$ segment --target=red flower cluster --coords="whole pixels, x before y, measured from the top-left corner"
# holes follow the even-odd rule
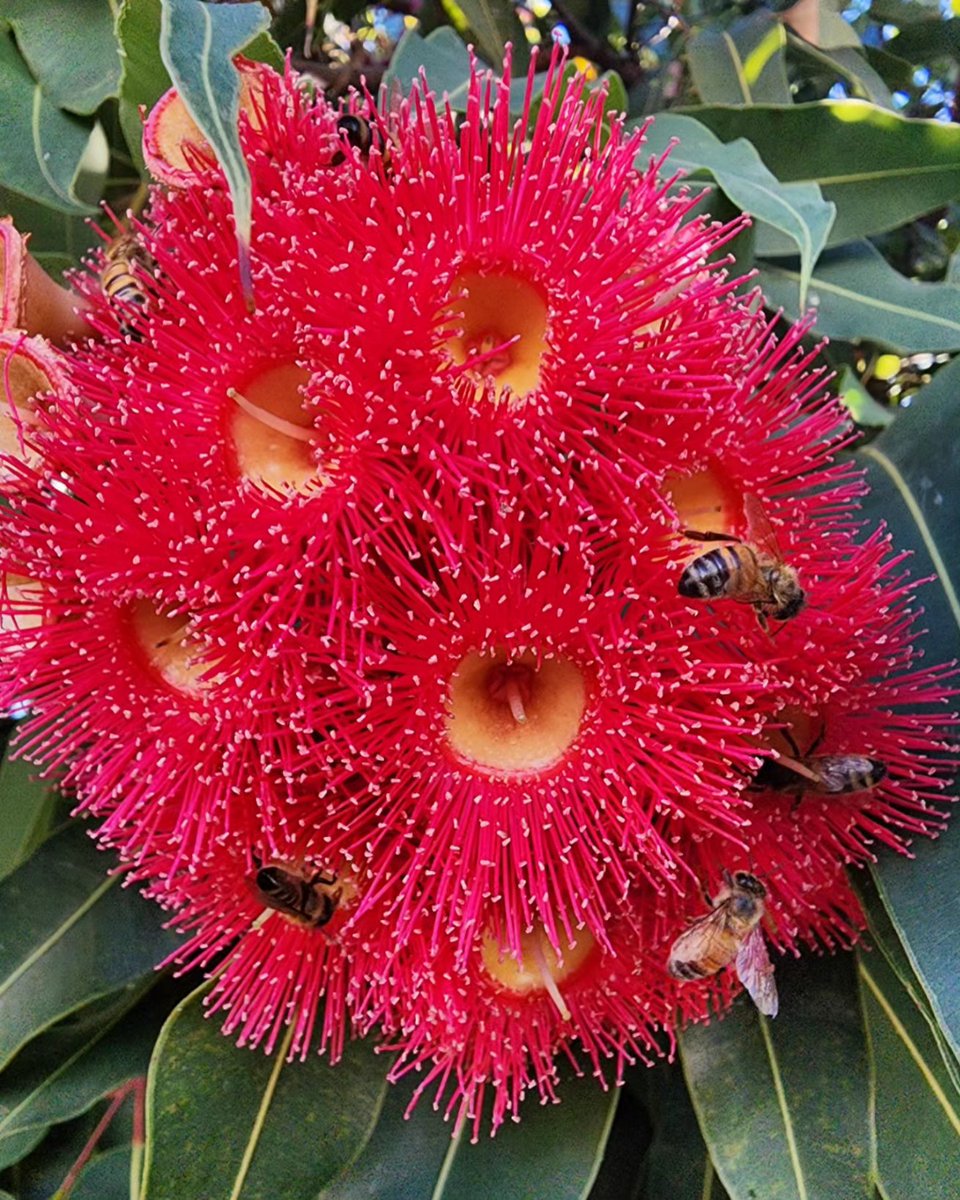
[[[0,702],[25,714],[20,751],[64,781],[127,866],[189,936],[177,959],[218,971],[210,1003],[241,1042],[300,1056],[378,1026],[398,1054],[393,1076],[417,1067],[458,1118],[479,1126],[487,1090],[495,1128],[530,1089],[552,1097],[559,1050],[616,1080],[624,1064],[653,1053],[656,1032],[726,1005],[739,987],[731,971],[681,983],[665,970],[671,947],[731,870],[755,873],[766,891],[767,937],[778,950],[850,944],[864,923],[843,868],[940,825],[943,672],[917,667],[906,584],[882,532],[857,541],[858,471],[835,461],[849,430],[797,328],[778,338],[716,254],[737,229],[706,223],[602,101],[565,77],[556,58],[513,112],[510,83],[475,71],[462,120],[423,89],[389,114],[358,98],[342,112],[303,91],[296,77],[245,64],[241,139],[253,182],[253,312],[241,292],[230,198],[218,168],[172,93],[147,123],[147,155],[160,177],[146,214],[77,285],[83,306],[60,353],[33,336],[18,295],[22,248],[5,249],[5,375]]]

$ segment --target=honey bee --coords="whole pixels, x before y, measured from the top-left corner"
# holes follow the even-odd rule
[[[151,270],[152,260],[134,235],[128,233],[115,238],[106,249],[104,266],[100,274],[100,283],[104,294],[118,312],[118,321],[122,332],[138,342],[142,338],[135,325],[124,317],[124,309],[129,313],[146,307],[148,298],[135,269]]]
[[[674,942],[669,953],[667,968],[670,974],[683,981],[698,980],[715,974],[734,961],[737,975],[761,1013],[770,1017],[777,1016],[778,998],[772,965],[766,948],[761,923],[765,910],[766,888],[754,875],[741,871],[732,874],[723,870],[724,886],[713,900],[711,912],[693,922]]]
[[[335,873],[319,870],[312,874],[292,864],[276,862],[262,863],[255,857],[256,871],[254,885],[259,898],[264,905],[277,911],[295,923],[311,928],[319,928],[327,924],[335,913],[343,892]]]
[[[870,790],[877,786],[888,773],[885,763],[877,759],[856,753],[830,754],[813,754],[823,735],[819,736],[806,754],[801,754],[790,732],[783,729],[782,734],[794,751],[795,757],[784,755],[764,760],[751,783],[752,789],[801,794],[805,792],[834,795]]]
[[[679,581],[679,593],[686,598],[705,600],[727,599],[752,605],[762,627],[766,630],[769,618],[785,621],[797,615],[805,605],[807,595],[800,584],[797,570],[784,562],[771,527],[757,497],[744,496],[744,511],[752,540],[747,543],[727,534],[684,530],[684,536],[695,541],[723,543],[701,555],[687,565]]]
[[[347,144],[357,149],[364,160],[368,159],[372,148],[376,147],[379,151],[384,170],[388,170],[390,163],[390,149],[389,144],[380,131],[367,118],[354,114],[347,114],[338,119],[336,127],[338,133]],[[335,152],[330,164],[336,166],[345,161],[346,155],[343,150]]]

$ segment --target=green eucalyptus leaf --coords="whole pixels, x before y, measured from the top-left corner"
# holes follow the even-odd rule
[[[213,149],[226,178],[231,194],[238,242],[241,280],[248,302],[252,302],[249,255],[252,221],[252,183],[239,141],[240,81],[232,58],[268,27],[270,17],[263,5],[251,3],[210,6],[198,0],[162,0],[160,51],[165,65],[187,109]]]
[[[933,381],[913,396],[910,408],[900,413],[892,426],[857,455],[868,471],[871,490],[863,505],[868,519],[888,523],[897,549],[913,551],[912,573],[918,578],[932,577],[918,595],[924,610],[924,658],[930,665],[960,660],[960,575],[956,510],[957,481],[960,475],[960,358],[939,370]],[[872,870],[879,896],[953,1055],[960,1059],[960,977],[957,972],[953,931],[960,925],[960,826],[955,819],[935,842],[918,838],[911,848],[915,860],[884,853]],[[948,792],[956,794],[955,777]]]
[[[470,55],[462,40],[449,26],[443,26],[424,38],[414,30],[405,32],[397,46],[383,80],[388,93],[398,87],[404,95],[409,93],[414,83],[419,81],[421,68],[425,73],[430,87],[438,96],[447,98],[453,109],[461,111],[465,109],[470,77]]]
[[[69,1200],[130,1200],[131,1149],[128,1145],[113,1148],[94,1156],[81,1172]]]
[[[717,1175],[699,1127],[682,1072],[678,1064],[663,1063],[644,1071],[647,1106],[653,1125],[653,1137],[646,1156],[641,1200],[725,1200],[727,1194]]]
[[[945,1069],[928,1026],[883,956],[861,957],[860,976],[864,1015],[870,1042],[875,1131],[875,1174],[884,1200],[917,1200],[955,1195],[960,1171],[960,1096]]]
[[[812,45],[797,37],[790,37],[790,55],[792,60],[807,60],[822,71],[834,75],[847,84],[853,96],[876,104],[887,109],[893,109],[893,97],[882,77],[870,64],[864,54],[856,50],[844,48],[827,51]]]
[[[733,1200],[809,1200],[813,1197],[835,1200],[871,1200],[870,1149],[871,1143],[868,1064],[857,994],[855,964],[851,955],[827,959],[779,960],[777,967],[781,998],[780,1014],[774,1021],[760,1016],[750,1003],[740,1000],[723,1020],[687,1028],[681,1037],[682,1060],[692,1099],[717,1172]]]
[[[960,195],[960,125],[904,117],[862,100],[849,99],[790,105],[706,106],[689,111],[726,143],[741,136],[753,143],[767,167],[782,181],[816,183],[821,187],[825,198],[837,204],[837,218],[830,235],[830,246],[889,230],[952,201]]]
[[[510,0],[457,0],[457,5],[463,13],[475,38],[477,51],[485,60],[498,67],[502,64],[506,43],[512,44],[514,71],[525,74],[529,60],[529,46],[514,3]]]
[[[28,1130],[24,1130],[6,1137],[0,1137],[0,1171],[19,1162],[33,1151],[47,1135],[48,1130],[40,1126]]]
[[[721,104],[790,103],[792,99],[785,64],[786,32],[776,15],[764,7],[722,28],[716,24],[706,26],[687,41],[686,50],[694,86],[704,104]]]
[[[621,77],[616,71],[609,70],[600,75],[594,87],[606,87],[606,93],[604,107],[605,113],[609,114],[626,112],[629,105],[629,98],[626,87]]]
[[[481,1117],[479,1140],[472,1145],[470,1125],[457,1131],[432,1108],[428,1095],[422,1098],[407,1121],[404,1115],[412,1097],[410,1084],[391,1087],[369,1142],[354,1164],[320,1193],[316,1200],[407,1200],[412,1197],[434,1200],[488,1200],[494,1196],[515,1200],[586,1200],[600,1167],[617,1104],[619,1090],[602,1091],[595,1077],[573,1078],[565,1071],[558,1105],[526,1104],[520,1122],[503,1124],[494,1139],[487,1136],[489,1113]]]
[[[28,1130],[64,1122],[80,1114],[130,1080],[146,1074],[152,1048],[169,1006],[156,999],[146,1004],[137,1003],[154,981],[147,979],[146,984],[101,1003],[35,1038],[0,1076],[0,1140]]]
[[[856,872],[853,882],[867,918],[871,942],[893,971],[913,1004],[923,1017],[939,1051],[943,1065],[956,1089],[960,1090],[960,1064],[941,1027],[922,984],[918,978],[904,946],[899,937],[869,872]],[[869,970],[877,955],[861,952],[862,965]]]
[[[753,146],[742,138],[725,144],[691,117],[666,113],[657,118],[648,132],[643,153],[659,154],[666,150],[673,138],[679,139],[679,146],[671,152],[667,166],[695,173],[708,172],[732,203],[764,224],[779,230],[789,239],[794,253],[799,249],[801,257],[800,286],[804,292],[815,263],[825,244],[836,213],[835,206],[825,200],[816,184],[782,184],[764,165]]]
[[[114,28],[115,15],[108,0],[10,0],[4,0],[4,15],[11,24],[21,52],[46,97],[61,109],[83,114],[93,113],[107,98],[117,95],[120,67]]]
[[[6,757],[0,765],[0,828],[4,832],[0,842],[0,879],[8,875],[25,860],[46,834],[57,803],[56,791],[50,783],[37,778],[37,769],[23,760]]]
[[[899,34],[889,42],[887,48],[893,53],[917,65],[929,65],[931,59],[947,55],[960,60],[960,19],[955,16],[951,19],[943,20],[936,14],[929,14],[929,20],[916,22],[900,30]]]
[[[147,1127],[143,1200],[182,1200],[187,1196],[208,1200],[274,1200],[277,1196],[313,1197],[354,1159],[369,1138],[386,1090],[387,1060],[375,1054],[369,1042],[351,1042],[337,1066],[315,1054],[303,1061],[285,1062],[290,1037],[270,1056],[240,1048],[220,1031],[218,1020],[206,1020],[202,1002],[207,986],[188,996],[170,1015],[156,1045],[148,1076]]]
[[[66,1015],[94,999],[141,980],[176,946],[176,938],[161,928],[161,912],[131,890],[121,888],[119,877],[105,875],[111,860],[95,849],[81,825],[72,822],[64,831],[46,841],[31,858],[0,884],[0,911],[4,912],[0,941],[0,1066],[4,1066],[28,1041]]]
[[[116,1147],[93,1157],[81,1173],[74,1188],[70,1194],[70,1200],[130,1200],[131,1149],[127,1147]]]
[[[63,268],[61,264],[71,267],[77,266],[85,253],[102,242],[88,218],[80,215],[67,213],[27,199],[0,186],[0,214],[11,215],[18,230],[30,234],[30,251],[45,269],[56,278]]]
[[[628,1180],[633,1200],[641,1200],[636,1188],[641,1184],[652,1133],[652,1127],[647,1109],[635,1087],[625,1086],[618,1089],[615,1114],[596,1174],[587,1196],[587,1200],[625,1200],[625,1188]],[[651,1069],[645,1064],[637,1069],[646,1071]],[[674,1194],[672,1200],[685,1200],[680,1196]],[[697,1200],[703,1200],[699,1193]]]
[[[883,80],[866,60],[860,39],[850,24],[839,15],[828,0],[820,0],[818,16],[819,31],[817,44],[813,45],[796,35],[790,35],[791,57],[806,57],[846,81],[856,97],[870,101],[887,108],[892,108],[892,95]]]
[[[807,300],[816,311],[817,333],[838,340],[852,341],[867,337],[903,354],[924,351],[946,351],[960,348],[960,287],[951,284],[914,282],[899,274],[869,243],[863,242],[823,253],[813,273]],[[796,319],[805,310],[800,298],[801,268],[769,261],[760,265],[759,282],[771,306],[783,309],[789,318]]]
[[[141,107],[147,112],[173,84],[160,55],[161,0],[123,0],[117,23],[117,31],[122,69],[119,86],[119,109],[121,126],[128,146],[139,168],[143,170]]]
[[[51,102],[33,77],[9,34],[0,34],[0,185],[31,199],[67,213],[96,213],[92,203],[97,198],[108,164],[109,153],[102,127],[63,112]]]

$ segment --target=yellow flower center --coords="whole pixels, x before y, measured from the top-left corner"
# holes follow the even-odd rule
[[[328,481],[318,470],[315,451],[316,430],[313,416],[304,406],[304,389],[310,378],[309,371],[293,364],[283,364],[268,368],[247,381],[241,389],[229,388],[227,394],[230,405],[229,431],[239,472],[245,479],[268,490],[305,494],[315,490]]]
[[[484,655],[471,652],[459,664],[450,681],[446,730],[450,746],[460,760],[489,774],[535,772],[557,764],[578,735],[587,700],[587,683],[582,669],[569,659],[550,657],[537,662],[531,652],[510,658],[504,650]]]
[[[671,474],[664,480],[664,487],[678,516],[681,528],[699,532],[731,533],[737,525],[742,508],[742,498],[732,483],[715,467],[708,467],[687,475]]]
[[[596,942],[592,935],[584,930],[577,933],[575,940],[565,947],[562,954],[552,945],[543,927],[538,922],[533,929],[521,936],[520,958],[505,950],[489,931],[484,934],[481,950],[482,966],[487,975],[503,988],[516,995],[524,996],[545,992],[550,996],[563,1019],[569,1019],[570,1013],[563,998],[562,989],[586,964],[596,947]]]
[[[209,675],[211,662],[202,656],[200,644],[189,633],[187,616],[180,614],[172,615],[163,613],[149,600],[144,599],[135,602],[130,611],[130,623],[136,643],[155,672],[169,685],[185,695],[196,696],[216,685],[219,679]]]
[[[446,348],[454,363],[467,366],[471,376],[476,379],[478,394],[486,381],[492,379],[498,402],[508,390],[514,399],[521,400],[533,393],[540,384],[542,361],[547,348],[547,306],[543,295],[527,281],[511,275],[470,271],[459,276],[454,283],[454,298],[449,307],[450,323],[458,332],[446,342]]]

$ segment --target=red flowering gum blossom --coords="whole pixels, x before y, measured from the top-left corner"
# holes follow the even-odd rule
[[[162,879],[147,892],[177,914],[170,924],[188,938],[169,960],[181,964],[181,970],[213,968],[216,981],[206,1001],[210,1013],[225,1012],[224,1032],[237,1038],[238,1043],[271,1052],[280,1044],[287,1058],[305,1058],[310,1048],[329,1053],[332,1061],[339,1059],[350,1026],[349,1001],[374,968],[371,946],[380,949],[389,941],[388,916],[381,908],[358,922],[355,918],[358,900],[366,885],[362,875],[315,849],[309,836],[269,845],[250,832],[213,851],[200,868],[178,869],[175,837],[165,848],[158,838],[153,853],[135,866],[131,880]]]
[[[215,175],[218,169],[215,154],[194,120],[176,89],[171,87],[152,108],[144,125],[142,146],[147,168],[157,180],[173,187],[186,187]],[[263,96],[265,81],[276,76],[272,68],[239,56],[233,61],[239,72],[240,109],[255,134],[262,129],[264,120]]]
[[[661,829],[669,816],[696,830],[738,830],[737,801],[753,766],[770,699],[756,670],[718,641],[689,649],[697,634],[671,579],[653,563],[643,594],[634,604],[595,591],[589,544],[572,528],[550,520],[539,530],[531,521],[481,512],[461,524],[457,536],[464,567],[447,575],[440,559],[421,555],[422,580],[370,586],[385,651],[369,677],[369,704],[362,724],[347,735],[365,750],[363,772],[371,782],[336,810],[316,815],[321,830],[334,826],[333,843],[363,857],[383,881],[397,845],[415,836],[410,882],[395,908],[400,937],[414,923],[455,928],[462,951],[471,945],[487,898],[501,897],[507,947],[519,954],[523,931],[538,920],[556,944],[582,923],[602,942],[610,906],[626,893],[632,863],[660,889],[674,885],[680,862]],[[554,914],[565,913],[563,933]]]
[[[356,357],[350,376],[382,391],[390,380],[414,380],[429,420],[417,434],[425,450],[456,486],[470,476],[476,430],[495,430],[502,459],[531,474],[543,474],[556,461],[576,460],[606,487],[613,461],[596,447],[616,440],[620,427],[642,407],[628,389],[642,386],[658,394],[679,374],[689,375],[688,393],[716,350],[698,348],[714,310],[732,287],[721,271],[705,272],[705,263],[736,231],[688,219],[693,199],[669,196],[657,162],[635,167],[643,131],[624,132],[622,120],[605,121],[602,94],[584,95],[582,78],[569,83],[555,58],[543,84],[539,113],[529,128],[533,90],[529,85],[521,120],[512,119],[509,69],[498,83],[475,70],[462,122],[421,91],[393,118],[389,182],[377,233],[378,253],[367,268],[368,290],[391,308],[388,326],[375,304],[356,312],[350,343]],[[649,470],[643,450],[657,447],[660,431],[651,427],[633,441],[619,486],[625,492]],[[652,329],[671,344],[671,362],[659,346],[647,353]],[[678,383],[673,404],[686,403]]]
[[[20,750],[66,780],[121,854],[191,936],[183,961],[211,968],[225,954],[213,999],[242,1040],[303,1055],[313,1036],[336,1053],[349,1023],[380,1028],[445,1093],[459,1120],[475,1122],[489,1085],[498,1123],[528,1089],[552,1096],[555,1052],[581,1045],[591,1066],[645,1055],[657,1027],[724,1007],[740,987],[731,974],[678,983],[665,970],[670,948],[729,870],[756,872],[769,892],[767,940],[779,950],[850,944],[864,924],[841,870],[942,825],[945,672],[920,667],[903,581],[883,535],[865,538],[851,514],[864,485],[854,468],[833,461],[851,433],[797,327],[782,340],[715,258],[734,230],[690,217],[691,199],[670,192],[663,161],[638,161],[643,135],[603,121],[601,98],[566,84],[555,56],[535,115],[532,70],[520,121],[510,117],[510,84],[474,70],[462,123],[423,88],[389,114],[355,98],[346,107],[369,122],[369,142],[354,146],[337,126],[342,112],[300,89],[296,76],[251,67],[239,135],[253,184],[252,313],[243,300],[228,189],[167,98],[148,125],[165,180],[132,230],[138,244],[137,302],[104,295],[96,269],[80,283],[98,339],[70,348],[34,389],[14,390],[14,364],[41,348],[7,331],[7,408],[15,440],[2,460],[11,495],[0,533],[0,706],[27,714]]]
[[[386,1031],[388,1048],[400,1052],[389,1074],[394,1081],[415,1070],[421,1076],[411,1106],[426,1094],[454,1123],[454,1133],[467,1124],[475,1142],[486,1120],[494,1133],[506,1117],[518,1119],[522,1102],[532,1092],[543,1104],[561,1099],[559,1062],[566,1062],[578,1075],[587,1067],[603,1087],[622,1082],[625,1067],[673,1052],[672,1027],[677,1015],[702,1020],[708,1013],[705,991],[680,989],[649,951],[649,928],[659,900],[641,884],[632,894],[630,903],[611,915],[601,944],[584,929],[562,936],[558,946],[538,922],[522,935],[518,951],[509,950],[498,938],[503,916],[489,907],[465,963],[450,944],[431,950],[416,937],[391,960],[389,971],[372,980],[357,1005],[356,1020],[361,1027],[380,1022]],[[713,990],[714,1003],[728,1003],[730,983],[720,980]]]
[[[16,329],[33,335],[39,334],[58,344],[91,332],[80,310],[87,305],[83,299],[54,282],[40,266],[26,248],[30,237],[17,231],[10,217],[2,217],[0,221],[0,331]]]

